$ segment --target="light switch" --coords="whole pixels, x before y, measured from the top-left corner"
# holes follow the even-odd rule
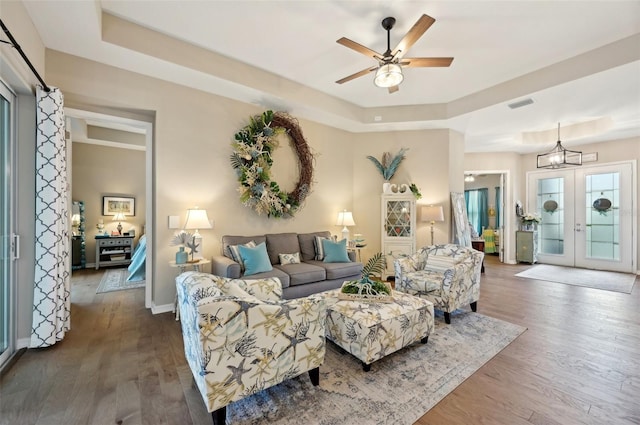
[[[169,226],[168,224],[169,229],[176,229],[180,228],[179,221],[180,220],[179,216],[169,216]]]

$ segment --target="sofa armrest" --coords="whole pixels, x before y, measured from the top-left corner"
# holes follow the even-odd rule
[[[424,269],[426,262],[426,258],[427,256],[426,251],[423,247],[415,253],[409,256],[403,257],[398,258],[394,260],[394,267],[396,283],[402,281],[402,275],[408,273],[413,272]]]
[[[227,257],[219,255],[212,257],[212,264],[211,266],[212,274],[219,276],[233,278],[237,278],[241,277],[241,269],[240,264]]]
[[[282,292],[283,294],[282,285],[280,279],[276,277],[268,277],[270,278],[256,279],[234,279],[229,282],[231,284],[235,284],[252,296],[264,301],[273,301],[277,302],[282,300]]]

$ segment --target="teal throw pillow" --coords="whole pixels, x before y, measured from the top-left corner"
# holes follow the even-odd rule
[[[265,243],[264,242],[259,244],[254,248],[241,245],[238,246],[239,251],[244,263],[245,271],[244,275],[250,275],[273,270],[268,256]]]
[[[352,262],[351,261],[348,256],[346,246],[346,239],[336,242],[331,241],[327,239],[324,239],[321,241],[324,252],[324,257],[323,262],[332,263]]]

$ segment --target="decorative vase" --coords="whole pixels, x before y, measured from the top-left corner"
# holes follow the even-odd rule
[[[182,245],[181,247],[180,245],[178,253],[177,251],[176,254],[176,261],[175,259],[176,264],[183,264],[187,263],[187,253]]]

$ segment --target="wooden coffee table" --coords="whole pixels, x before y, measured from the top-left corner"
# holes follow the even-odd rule
[[[430,301],[397,291],[392,291],[393,301],[382,303],[338,300],[338,290],[323,292],[327,300],[326,337],[343,349],[358,358],[362,363],[364,371],[369,371],[372,363],[417,341],[427,343],[429,336],[434,328],[434,307]]]

